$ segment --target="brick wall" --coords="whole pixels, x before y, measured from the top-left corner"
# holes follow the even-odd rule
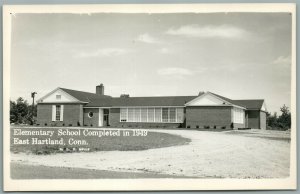
[[[231,107],[225,107],[201,106],[196,106],[194,107],[186,107],[186,126],[192,128],[197,128],[197,126],[200,128],[204,128],[204,126],[208,126],[213,129],[215,125],[217,129],[218,128],[225,127],[229,130],[231,123]]]
[[[60,105],[64,105],[63,116],[63,121],[52,121],[52,104],[38,104],[37,109],[37,123],[41,126],[78,126],[79,123],[82,127],[83,122],[82,109],[82,105],[80,104],[62,104]]]
[[[110,111],[109,118],[109,122],[110,126],[114,127],[118,127],[141,128],[178,128],[180,125],[180,123],[153,123],[135,122],[120,122],[120,109],[118,108],[111,108]]]
[[[97,108],[84,108],[83,110],[83,114],[84,126],[93,127],[98,127],[99,123],[99,109]],[[91,117],[88,116],[89,112],[93,112],[93,117],[89,118]]]

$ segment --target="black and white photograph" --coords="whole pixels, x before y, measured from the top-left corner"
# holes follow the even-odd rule
[[[69,190],[167,190],[296,189],[296,119],[295,4],[209,5],[204,4],[168,5],[120,5],[82,5],[4,6],[4,124],[4,185],[6,191]],[[90,180],[96,184],[89,185]]]

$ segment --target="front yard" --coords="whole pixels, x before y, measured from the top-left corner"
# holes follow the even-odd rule
[[[13,165],[25,165],[41,167],[45,166],[54,168],[53,172],[57,172],[59,168],[68,168],[74,170],[74,172],[87,170],[82,175],[74,173],[70,178],[86,177],[85,174],[93,170],[94,178],[106,178],[111,176],[106,173],[100,173],[104,171],[114,173],[113,177],[118,178],[123,178],[127,176],[121,173],[127,173],[128,177],[132,177],[136,173],[143,173],[147,176],[137,176],[136,178],[145,177],[143,178],[151,177],[164,178],[165,176],[186,177],[209,178],[240,178],[244,179],[253,178],[284,178],[289,176],[290,164],[290,132],[275,132],[258,130],[213,132],[207,131],[185,130],[180,130],[155,130],[151,131],[152,135],[142,139],[138,138],[126,143],[131,145],[135,143],[142,145],[146,144],[157,145],[151,147],[157,149],[144,149],[137,151],[133,149],[125,151],[120,151],[120,149],[92,152],[60,153],[42,155],[12,152],[11,159]],[[104,147],[108,145],[115,147],[115,144],[123,144],[124,138],[120,139],[107,138],[106,143],[100,143]],[[163,145],[168,145],[168,148],[158,144],[163,142],[172,142]],[[18,173],[13,175],[18,179]],[[162,140],[162,136],[169,141]],[[181,142],[179,138],[183,138]]]
[[[121,151],[126,151],[143,150],[180,145],[188,144],[190,141],[190,139],[168,133],[148,131],[146,135],[141,133],[145,130],[123,130],[119,132],[119,136],[84,136],[84,131],[91,134],[100,130],[90,128],[92,129],[85,128],[60,128],[48,127],[30,128],[11,127],[11,151],[14,153],[24,152],[28,153],[41,154],[47,154],[68,152],[89,151],[89,152],[98,151],[112,151],[116,150]],[[14,135],[14,129],[19,129],[28,131],[33,130],[53,131],[53,136],[25,135]],[[32,138],[38,138],[42,140],[50,138],[53,140],[59,140],[63,137],[64,145],[35,144],[31,144]],[[14,144],[16,137],[20,140],[29,140],[29,144]],[[70,134],[63,135],[59,135],[58,130],[62,129],[65,133],[67,129]],[[117,129],[106,130],[108,131],[112,131],[116,134]],[[126,131],[129,136],[124,136],[124,131]],[[80,135],[75,135],[80,130]]]

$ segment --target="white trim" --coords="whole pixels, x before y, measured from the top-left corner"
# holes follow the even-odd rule
[[[56,121],[56,105],[52,105],[52,121]]]
[[[237,107],[243,109],[247,109],[244,107],[242,107],[231,103],[217,96],[210,92],[206,92],[206,93],[201,95],[190,101],[185,104],[186,108],[188,106],[214,106],[218,107],[217,106],[225,107],[223,106],[230,106]],[[196,101],[208,95],[210,95],[218,99],[219,100],[224,102],[228,104],[212,105],[189,105]]]
[[[79,100],[73,96],[64,91],[60,88],[59,87],[55,89],[49,93],[37,100],[37,103],[44,103],[41,101],[48,97],[52,94],[56,92],[56,91],[60,91],[64,94],[71,98],[73,100],[75,101],[73,102],[80,102],[80,100]],[[59,100],[59,103],[63,103],[65,102],[60,102]],[[56,101],[55,103],[57,103]]]
[[[93,118],[94,117],[94,113],[93,111],[89,111],[88,114],[88,119],[89,118]],[[93,116],[90,116],[89,114],[92,113],[93,115]]]
[[[64,106],[65,105],[60,105],[60,121],[64,121],[63,120]]]
[[[268,111],[265,101],[264,101],[261,108],[259,109],[264,112],[268,112]],[[263,110],[264,107],[265,110]]]
[[[73,102],[67,101],[59,101],[55,102],[38,102],[38,104],[54,104],[54,103],[59,105],[60,104],[79,104],[88,103],[90,102],[78,101],[71,101]],[[94,108],[98,108],[100,107],[96,107]]]
[[[103,116],[104,118],[103,109],[101,108],[99,108],[99,119],[98,123],[99,121],[98,126],[101,127],[103,126]]]

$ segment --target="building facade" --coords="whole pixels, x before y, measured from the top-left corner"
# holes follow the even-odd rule
[[[37,124],[40,126],[65,126],[110,127],[169,128],[199,128],[214,129],[245,128],[266,129],[266,106],[264,100],[259,99],[245,100],[232,100],[210,92],[201,92],[196,96],[171,96],[149,97],[129,97],[129,95],[122,95],[119,97],[112,97],[104,94],[104,87],[101,83],[96,89],[96,93],[83,92],[64,88],[58,88],[49,93],[45,96],[38,100],[37,109]]]

